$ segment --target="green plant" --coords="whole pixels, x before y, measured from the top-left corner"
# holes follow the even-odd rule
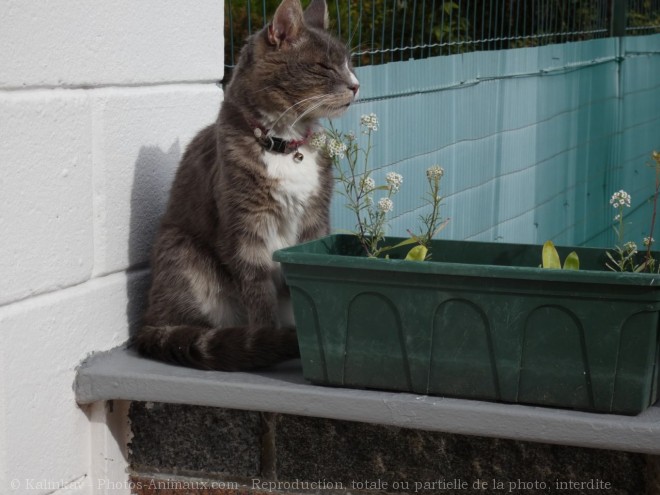
[[[617,243],[614,248],[613,252],[607,251],[606,253],[610,261],[605,265],[613,271],[636,271],[635,256],[638,252],[636,244],[631,241],[625,242],[625,210],[631,206],[631,195],[621,189],[613,194],[609,202],[614,207],[617,212],[613,220],[618,223],[613,228],[617,237]]]
[[[574,251],[568,254],[564,261],[563,267],[558,253],[552,241],[549,240],[544,243],[542,250],[542,268],[549,269],[579,270],[579,259],[577,253]]]
[[[655,176],[655,188],[652,203],[653,204],[652,211],[651,223],[648,236],[644,238],[643,243],[646,248],[645,261],[649,271],[654,271],[655,267],[655,261],[652,256],[651,251],[654,241],[653,237],[657,213],[657,206],[660,189],[660,152],[654,151],[652,153],[652,158],[654,163],[650,165],[654,168]]]
[[[448,223],[440,218],[440,206],[442,199],[440,192],[440,185],[444,172],[441,166],[435,165],[426,170],[426,176],[429,189],[424,199],[430,212],[420,216],[421,227],[416,235],[409,229],[410,238],[393,246],[386,245],[386,232],[388,225],[388,216],[394,209],[394,197],[399,191],[403,183],[403,176],[395,172],[386,173],[384,184],[377,184],[373,177],[370,161],[370,155],[373,148],[373,134],[378,131],[379,123],[377,116],[372,113],[361,117],[360,121],[362,140],[352,132],[343,133],[332,126],[323,133],[316,134],[312,140],[312,145],[322,150],[332,158],[337,174],[337,180],[342,186],[339,192],[346,198],[346,207],[354,213],[356,221],[355,229],[352,233],[357,236],[367,257],[379,257],[391,250],[403,246],[416,244],[405,258],[409,260],[422,260],[429,259],[430,240]],[[377,193],[380,197],[374,198]]]
[[[653,236],[655,223],[657,215],[657,205],[660,188],[660,153],[653,150],[652,155],[654,163],[650,165],[654,168],[655,176],[654,193],[652,199],[652,214],[649,235],[643,239],[643,245],[645,249],[644,256],[640,260],[640,254],[636,242],[625,239],[625,223],[624,219],[626,209],[631,207],[631,196],[623,190],[616,191],[610,199],[610,203],[617,211],[614,221],[618,224],[613,227],[617,237],[617,243],[612,251],[605,252],[609,260],[605,265],[613,271],[648,272],[660,272],[660,267],[656,262],[651,251],[654,241]]]

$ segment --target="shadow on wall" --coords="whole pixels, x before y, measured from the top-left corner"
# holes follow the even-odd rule
[[[133,336],[139,325],[146,303],[149,278],[131,272],[140,272],[148,267],[149,257],[153,241],[167,204],[171,185],[182,154],[180,144],[177,139],[166,152],[155,146],[141,146],[135,166],[131,197],[130,226],[128,244],[129,275],[127,279],[127,314],[129,325],[129,335]]]

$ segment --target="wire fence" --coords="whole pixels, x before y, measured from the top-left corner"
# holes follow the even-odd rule
[[[537,46],[606,37],[615,34],[613,26],[622,25],[626,35],[634,35],[660,33],[660,0],[425,0],[327,0],[330,12],[331,28],[351,49],[354,66],[374,65],[397,61],[476,51]],[[234,66],[245,39],[265,25],[272,16],[281,0],[255,0],[241,1],[225,0],[225,64],[229,70]]]
[[[635,35],[651,34],[660,32],[660,0],[628,0],[627,22],[626,29],[626,34]]]

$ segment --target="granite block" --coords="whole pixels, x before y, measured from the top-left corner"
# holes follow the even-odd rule
[[[260,413],[206,407],[150,403],[132,403],[130,415],[134,437],[131,444],[130,459],[135,479],[160,479],[186,475],[211,483],[218,480],[233,480],[234,486],[193,486],[143,483],[137,495],[176,493],[194,495],[260,495],[264,493],[313,494],[422,494],[511,493],[538,494],[553,493],[627,495],[658,495],[658,458],[640,454],[450,434],[363,423],[268,413]]]
[[[646,495],[656,495],[660,494],[660,456],[647,456],[647,486]]]
[[[132,402],[129,413],[133,437],[129,446],[130,451],[129,460],[133,469],[138,472],[201,473],[205,476],[229,475],[248,478],[259,475],[261,460],[261,420],[259,412],[240,411],[209,407],[142,402]]]
[[[620,452],[465,436],[341,421],[280,415],[277,419],[275,437],[276,474],[278,480],[293,479],[339,481],[349,490],[368,489],[373,493],[549,493],[596,494],[639,495],[645,492],[647,463],[644,455]]]

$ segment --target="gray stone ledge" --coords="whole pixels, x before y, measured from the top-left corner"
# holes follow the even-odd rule
[[[660,454],[660,403],[637,416],[623,416],[538,407],[416,395],[412,394],[313,386],[303,379],[299,361],[289,362],[269,371],[249,373],[206,372],[174,366],[141,358],[132,350],[118,348],[107,352],[95,354],[82,363],[77,372],[74,387],[77,402],[82,404],[115,399],[185,404],[279,413],[371,423],[442,432],[654,454]]]

